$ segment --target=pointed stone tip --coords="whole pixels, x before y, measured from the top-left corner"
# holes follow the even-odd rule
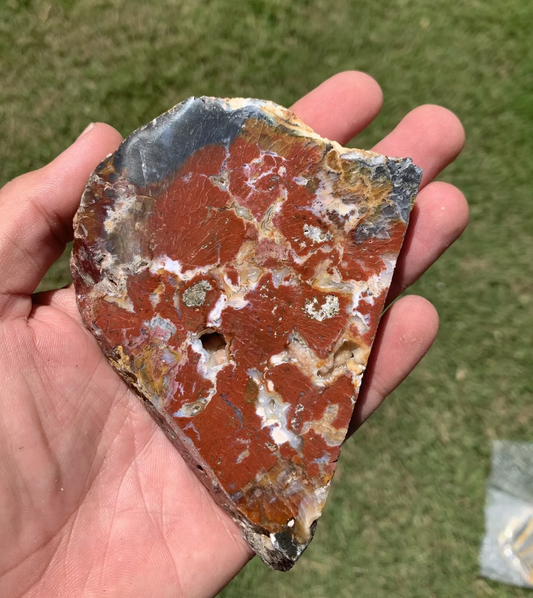
[[[295,564],[309,545],[313,537],[316,526],[315,521],[310,531],[310,537],[306,543],[300,543],[291,529],[286,529],[282,532],[272,533],[268,535],[250,529],[246,523],[242,524],[243,534],[249,544],[264,563],[268,565],[271,569],[284,572],[290,570]]]

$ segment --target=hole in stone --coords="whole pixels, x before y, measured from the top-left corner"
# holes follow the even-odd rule
[[[199,471],[204,472],[204,470],[202,466],[200,465],[196,465],[196,467]]]
[[[214,353],[226,347],[226,341],[223,335],[215,331],[205,333],[199,338],[205,351],[209,353]]]
[[[118,282],[112,273],[108,273],[107,278],[108,280],[113,286],[118,287]]]
[[[334,355],[331,365],[323,367],[318,371],[318,375],[322,377],[326,377],[332,374],[335,369],[344,367],[348,361],[348,360],[352,358],[356,350],[359,348],[357,344],[351,341],[345,341],[337,350]]]

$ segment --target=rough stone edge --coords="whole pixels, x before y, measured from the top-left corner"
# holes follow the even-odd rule
[[[268,531],[254,524],[233,508],[233,504],[229,496],[219,485],[215,475],[210,473],[210,467],[202,458],[195,447],[179,429],[173,427],[167,416],[159,411],[150,400],[145,397],[127,376],[122,376],[144,405],[151,416],[158,424],[172,444],[179,452],[187,464],[215,501],[232,519],[238,525],[245,540],[252,549],[262,561],[274,570],[283,571],[290,570],[308,545],[301,546],[301,551],[296,559],[292,560],[273,546]]]

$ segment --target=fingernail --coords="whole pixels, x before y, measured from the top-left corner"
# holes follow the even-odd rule
[[[85,135],[93,128],[95,123],[90,123],[79,136],[78,139],[79,139]]]

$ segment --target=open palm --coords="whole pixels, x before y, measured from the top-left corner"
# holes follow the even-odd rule
[[[212,596],[225,585],[252,556],[236,525],[215,503],[119,376],[108,365],[93,337],[82,327],[72,288],[32,295],[47,269],[60,254],[72,235],[72,222],[87,176],[106,155],[115,150],[122,138],[112,127],[98,123],[48,166],[13,180],[0,191],[0,515],[0,596],[118,596],[189,597]],[[429,183],[461,150],[464,137],[458,118],[443,108],[428,105],[412,111],[375,149],[391,156],[409,156],[424,169],[424,178],[389,300],[414,281],[460,234],[467,221],[467,204],[459,191],[447,183]],[[408,296],[396,302],[383,318],[352,425],[357,428],[409,372],[430,347],[438,329],[435,309],[420,297]],[[296,103],[293,110],[321,135],[345,143],[373,120],[381,106],[381,93],[375,81],[362,73],[353,72],[336,75]]]

